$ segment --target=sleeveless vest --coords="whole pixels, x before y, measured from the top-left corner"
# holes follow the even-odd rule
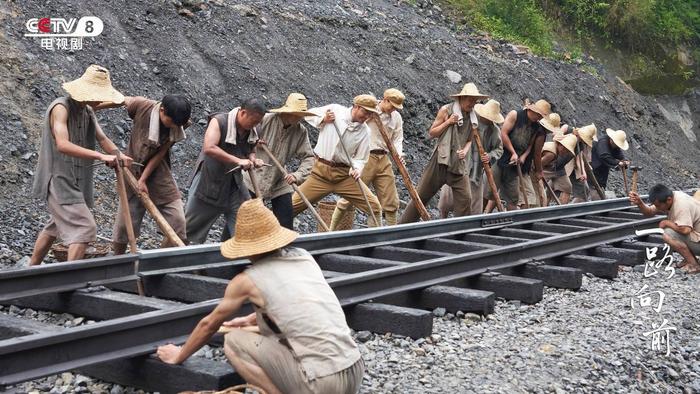
[[[508,135],[515,151],[519,155],[525,152],[528,148],[532,139],[536,134],[540,133],[542,129],[539,123],[530,124],[527,114],[527,110],[523,109],[517,111],[517,118],[512,130]],[[522,171],[524,174],[529,173],[535,152],[531,151],[522,167]],[[511,155],[506,149],[497,164],[502,167],[508,167]]]
[[[255,307],[259,327],[262,335],[278,337],[281,343],[287,345],[301,365],[302,369],[308,380],[312,380],[333,374],[352,366],[361,356],[358,348],[352,338],[342,309],[337,298],[326,281],[318,265],[307,251],[297,248],[285,248],[272,255],[263,258],[253,263],[245,272],[262,294],[265,304],[263,308]]]
[[[437,155],[437,160],[438,164],[442,164],[447,166],[449,172],[459,175],[463,175],[468,174],[469,167],[467,164],[469,159],[468,155],[464,160],[460,160],[456,152],[465,146],[470,136],[471,131],[468,114],[463,119],[462,127],[457,124],[451,125],[439,136],[433,155]],[[452,108],[453,104],[446,104],[448,118],[453,114]]]
[[[50,117],[52,109],[57,105],[63,105],[68,111],[67,125],[70,142],[87,149],[94,150],[96,145],[96,126],[97,122],[93,110],[87,106],[83,106],[68,97],[63,97],[57,99],[50,104],[44,116],[44,122],[41,145],[33,185],[33,196],[38,199],[46,200],[48,196],[49,183],[53,181],[56,200],[62,205],[85,203],[88,207],[93,207],[94,197],[93,160],[68,156],[58,151],[55,139],[51,130]]]
[[[195,168],[200,172],[200,181],[194,196],[207,203],[222,208],[228,208],[231,195],[238,190],[247,193],[242,176],[243,170],[238,170],[227,174],[226,172],[235,167],[235,165],[221,162],[205,154],[202,149]],[[225,142],[228,129],[228,113],[218,113],[210,116],[208,120],[214,119],[218,122],[220,131],[220,139],[218,146],[227,153],[242,159],[246,159],[253,149],[254,145],[248,143],[250,133],[236,136],[236,145]]]

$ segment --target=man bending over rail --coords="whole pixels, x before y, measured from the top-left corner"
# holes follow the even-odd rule
[[[57,99],[50,104],[45,114],[40,151],[33,186],[33,197],[46,201],[51,218],[37,238],[29,265],[37,265],[41,263],[55,240],[59,236],[68,247],[68,261],[83,259],[88,243],[96,240],[96,224],[89,207],[93,207],[94,195],[93,166],[95,160],[112,165],[116,160],[117,147],[104,133],[96,119],[93,107],[103,103],[121,104],[124,100],[124,96],[112,87],[108,69],[95,65],[90,65],[81,78],[63,84],[63,88],[69,95]],[[122,154],[123,164],[130,167],[132,161],[130,157]],[[108,154],[99,153],[94,149],[97,142]]]
[[[180,364],[203,346],[222,325],[227,331],[224,348],[225,353],[235,370],[248,382],[260,387],[270,394],[285,393],[356,393],[361,385],[364,367],[359,350],[352,338],[339,302],[312,256],[305,250],[288,246],[299,234],[282,227],[272,212],[265,207],[260,198],[243,202],[238,212],[235,236],[221,245],[221,254],[230,260],[248,257],[252,264],[244,271],[233,278],[226,289],[224,297],[214,310],[199,322],[182,348],[171,344],[158,347],[157,356],[168,364]],[[224,322],[247,301],[251,302],[255,313]]]
[[[663,239],[672,249],[682,255],[684,260],[676,266],[691,274],[700,273],[700,266],[695,255],[700,254],[700,201],[697,200],[681,191],[672,191],[667,187],[659,183],[649,190],[649,200],[653,205],[646,205],[637,193],[632,192],[628,195],[632,203],[638,206],[641,212],[646,216],[652,216],[660,212],[667,214],[667,219],[660,222],[658,226],[664,230]]]

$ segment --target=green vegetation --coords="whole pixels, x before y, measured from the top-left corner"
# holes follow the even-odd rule
[[[614,51],[622,60],[623,74],[632,77],[649,77],[655,75],[669,75],[682,76],[681,81],[697,80],[700,67],[700,0],[443,0],[463,14],[470,25],[491,34],[492,36],[528,46],[535,54],[569,60],[578,58],[583,50],[600,55],[603,59]],[[555,39],[565,47],[555,51],[553,43]],[[681,57],[690,57],[690,62]],[[686,66],[694,61],[695,66]]]

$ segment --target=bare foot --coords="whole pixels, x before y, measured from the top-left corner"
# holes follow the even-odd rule
[[[685,266],[689,263],[687,260],[683,259],[675,264],[675,268],[681,268]]]

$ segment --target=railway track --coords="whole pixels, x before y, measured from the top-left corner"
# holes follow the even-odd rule
[[[662,243],[657,235],[635,238],[635,230],[654,228],[663,217],[646,218],[630,207],[627,198],[588,203],[474,216],[374,229],[303,235],[293,244],[312,252],[339,299],[352,329],[394,333],[416,338],[431,335],[433,308],[482,314],[492,313],[496,296],[534,304],[542,298],[543,286],[579,289],[584,274],[614,279],[620,266],[644,263],[644,249]],[[180,366],[168,366],[149,357],[159,343],[183,341],[199,320],[213,309],[230,278],[245,268],[247,261],[224,261],[216,244],[148,251],[137,254],[0,272],[0,300],[1,304],[82,316],[99,322],[65,329],[36,324],[28,325],[8,315],[0,315],[0,387],[65,371],[78,370],[95,377],[125,385],[166,392],[188,389],[226,387],[239,379],[226,364],[198,357]],[[136,280],[142,281],[148,298],[136,295]]]

